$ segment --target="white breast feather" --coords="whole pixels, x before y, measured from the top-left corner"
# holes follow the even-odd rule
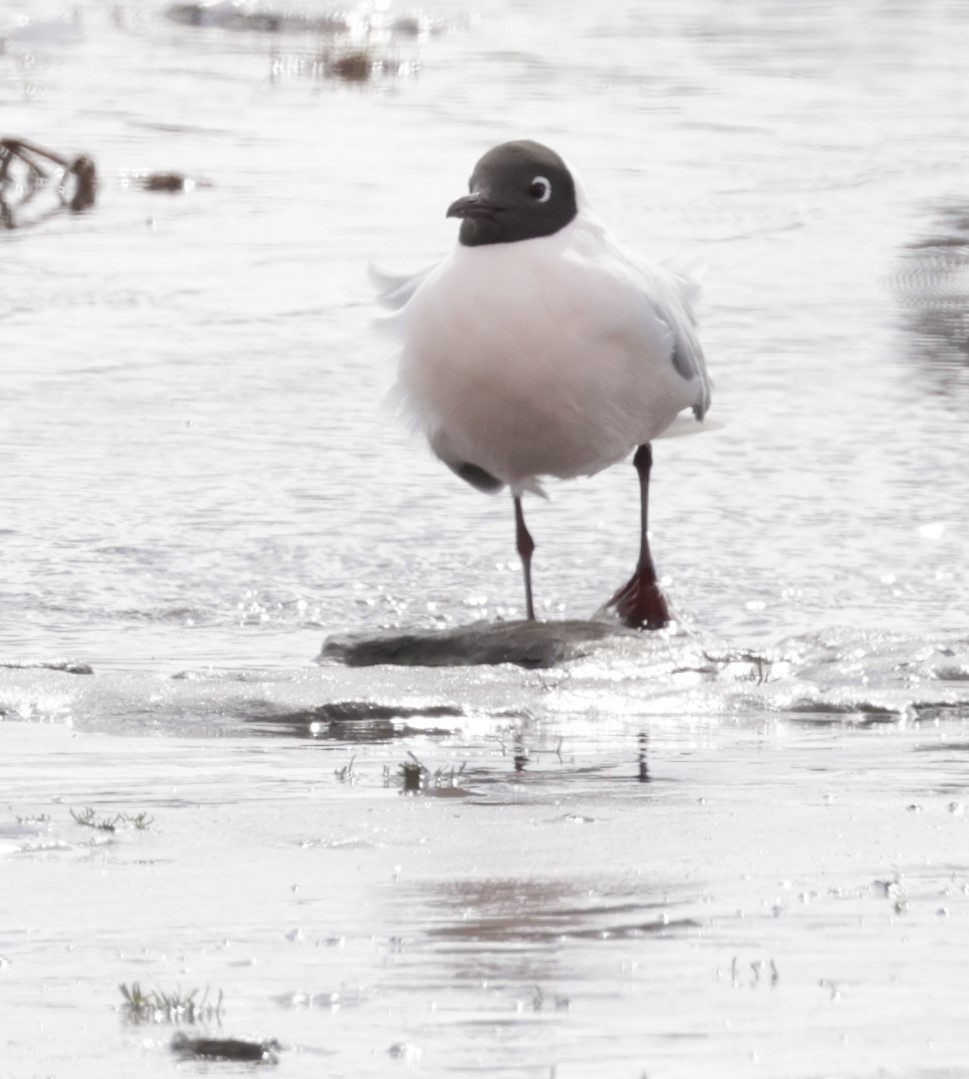
[[[632,448],[659,435],[684,408],[697,407],[700,416],[709,398],[701,352],[689,356],[695,338],[687,299],[678,277],[661,267],[643,264],[614,245],[595,220],[584,213],[553,236],[510,244],[457,248],[421,278],[401,309],[389,322],[402,339],[399,378],[401,397],[442,459],[453,465],[473,463],[519,491],[540,489],[538,477],[549,475],[564,478],[594,473],[624,457]],[[682,376],[673,365],[674,344],[687,349],[694,377]]]

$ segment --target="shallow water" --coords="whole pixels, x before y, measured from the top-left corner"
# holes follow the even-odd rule
[[[8,1074],[124,1075],[170,1071],[171,1026],[124,1024],[116,984],[222,988],[228,1034],[279,1038],[290,1074],[483,1073],[501,1075],[956,1075],[965,1073],[966,722],[969,717],[969,511],[964,474],[969,393],[966,121],[969,23],[959,3],[827,6],[692,3],[570,8],[545,2],[439,6],[434,34],[389,38],[372,13],[370,38],[248,32],[173,23],[161,4],[12,2],[0,14],[0,132],[96,159],[102,179],[96,208],[74,216],[39,198],[22,209],[23,227],[0,234],[0,689],[0,790],[0,986],[7,1000],[3,1056]],[[627,242],[658,258],[693,251],[707,267],[700,313],[722,430],[656,444],[653,547],[681,626],[675,635],[606,641],[553,671],[315,666],[322,638],[335,632],[448,627],[522,615],[510,506],[454,481],[381,404],[393,375],[377,335],[366,263],[420,268],[454,241],[443,213],[485,147],[521,135],[549,141],[579,169],[598,212]],[[636,482],[628,465],[529,502],[539,611],[549,619],[587,619],[627,574],[636,555]],[[359,85],[324,76],[313,59],[363,42],[388,60],[386,74]],[[70,817],[88,805],[102,815],[151,813],[152,826],[97,833]],[[138,189],[138,174],[175,170],[209,183],[175,196]],[[423,794],[401,793],[414,756],[427,766]],[[35,666],[67,659],[94,667],[89,676]]]

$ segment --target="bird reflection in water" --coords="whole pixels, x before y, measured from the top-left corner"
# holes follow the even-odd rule
[[[923,236],[908,243],[903,250],[898,268],[893,276],[893,284],[900,304],[906,314],[904,325],[912,336],[912,350],[929,370],[937,393],[948,397],[960,391],[969,392],[969,246],[969,206],[953,202],[934,206],[932,226]]]

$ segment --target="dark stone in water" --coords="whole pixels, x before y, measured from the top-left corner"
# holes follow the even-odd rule
[[[135,183],[146,191],[177,194],[185,192],[191,188],[209,188],[213,186],[209,181],[195,178],[176,172],[158,172],[135,177]]]
[[[445,630],[381,631],[374,633],[357,632],[331,636],[325,640],[318,662],[332,660],[351,666],[393,665],[416,666],[458,666],[512,664],[527,668],[548,668],[586,654],[589,644],[614,636],[630,635],[634,632],[606,622],[578,621],[546,622],[520,621],[492,623],[482,622]]]
[[[375,61],[366,50],[354,50],[334,58],[326,58],[324,65],[325,72],[332,77],[351,82],[360,82],[367,81],[373,73]]]
[[[263,1042],[257,1042],[238,1039],[210,1037],[190,1037],[182,1033],[178,1033],[172,1038],[171,1049],[182,1057],[192,1059],[273,1063],[279,1062],[275,1052],[282,1048],[279,1042],[274,1039]]]

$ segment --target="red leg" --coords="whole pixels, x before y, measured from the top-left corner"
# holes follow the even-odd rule
[[[629,581],[612,596],[607,605],[615,606],[624,624],[631,628],[652,630],[662,628],[669,623],[670,617],[666,600],[659,587],[648,541],[648,490],[652,460],[651,447],[647,442],[638,448],[633,461],[639,476],[641,496],[641,544],[639,558],[635,572]]]
[[[535,546],[534,542],[525,524],[520,497],[514,495],[514,503],[516,527],[516,546],[522,562],[525,590],[527,619],[535,621],[535,616],[533,602],[531,578],[531,559]]]

